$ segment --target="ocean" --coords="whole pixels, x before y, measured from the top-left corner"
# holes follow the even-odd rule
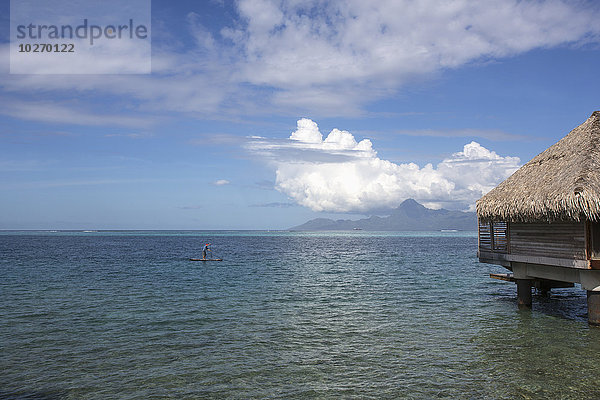
[[[424,399],[447,398],[497,399],[600,398],[600,329],[587,325],[585,292],[579,288],[554,290],[549,298],[534,294],[532,311],[517,310],[515,284],[489,279],[489,272],[504,272],[502,267],[478,263],[476,234],[459,232],[348,232],[184,231],[16,232],[2,231],[0,239],[0,399],[338,399]],[[189,262],[189,257],[199,257],[203,243],[211,242],[214,256],[223,258],[223,262]]]

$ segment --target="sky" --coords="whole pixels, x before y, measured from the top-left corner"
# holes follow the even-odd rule
[[[322,0],[151,1],[151,73],[104,73],[90,69],[94,63],[72,65],[64,73],[11,73],[9,50],[11,36],[9,0],[0,1],[0,229],[287,229],[313,218],[356,219],[374,214],[384,215],[410,197],[431,208],[473,211],[477,200],[530,159],[563,137],[600,108],[600,25],[597,21],[600,3],[593,1],[484,1]],[[132,63],[130,48],[112,60],[122,66]]]

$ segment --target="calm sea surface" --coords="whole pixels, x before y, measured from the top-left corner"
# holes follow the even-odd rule
[[[587,326],[585,293],[578,288],[555,290],[549,298],[534,296],[534,311],[517,311],[515,285],[490,279],[489,272],[502,272],[502,268],[476,262],[476,237],[470,233],[373,233],[360,231],[345,233],[239,232],[0,232],[0,399],[57,399],[334,398],[468,398],[583,399],[600,398],[600,329]],[[198,257],[203,243],[212,242],[214,251],[224,262],[189,262],[188,257]]]

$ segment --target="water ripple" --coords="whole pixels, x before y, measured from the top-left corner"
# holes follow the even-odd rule
[[[600,398],[599,368],[594,357],[600,349],[600,330],[586,326],[585,293],[577,289],[556,290],[550,297],[534,296],[533,312],[519,312],[515,306],[515,286],[488,279],[492,266],[478,263],[475,254],[476,238],[470,235],[383,233],[336,233],[332,234],[236,232],[78,232],[0,234],[0,291],[2,295],[0,335],[0,399],[14,399],[279,398],[409,398],[413,399],[450,398]],[[189,263],[186,258],[197,256],[200,243],[210,241],[224,261],[217,263]]]

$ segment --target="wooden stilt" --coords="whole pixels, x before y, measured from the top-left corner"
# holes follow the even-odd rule
[[[588,323],[592,325],[600,325],[600,291],[587,291],[588,318]]]
[[[532,300],[531,281],[526,279],[516,279],[517,287],[517,299],[519,308],[531,308],[532,304]]]

